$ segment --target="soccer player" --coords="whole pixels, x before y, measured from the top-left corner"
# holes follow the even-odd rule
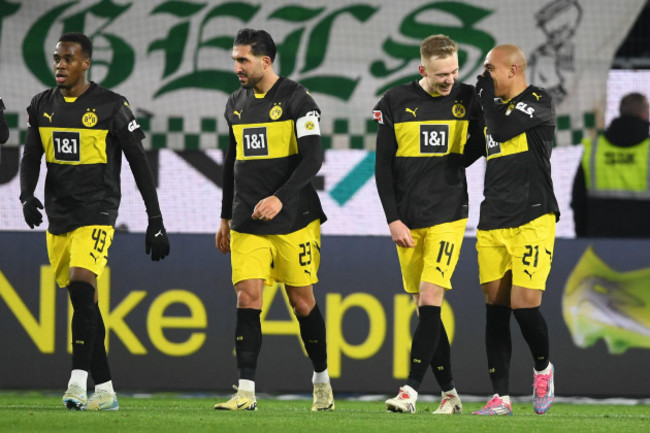
[[[144,201],[149,218],[144,250],[156,262],[168,255],[170,247],[164,226],[153,178],[141,144],[144,135],[132,113],[125,98],[85,79],[91,63],[93,45],[88,37],[80,33],[66,33],[60,37],[53,54],[53,68],[57,86],[35,96],[27,109],[29,122],[24,152],[20,168],[21,199],[25,221],[31,229],[41,224],[43,204],[34,195],[39,175],[41,157],[45,154],[47,173],[45,185],[45,209],[49,222],[46,238],[48,254],[58,285],[67,288],[73,308],[72,327],[72,372],[62,403],[69,409],[118,410],[119,403],[113,386],[104,344],[105,328],[98,304],[97,280],[106,266],[121,196],[120,188],[121,156],[124,151]],[[87,399],[87,380],[89,371],[95,384],[95,392]]]
[[[242,87],[230,96],[224,111],[230,134],[230,144],[225,156],[221,221],[216,237],[216,247],[225,254],[231,251],[232,278],[237,298],[237,315],[235,333],[236,356],[239,378],[235,394],[229,401],[214,405],[217,410],[256,410],[255,375],[262,337],[260,318],[263,286],[283,282],[290,302],[298,319],[301,338],[313,366],[313,411],[334,410],[334,399],[327,369],[326,332],[324,320],[316,303],[313,290],[320,261],[320,226],[326,219],[317,194],[311,182],[321,167],[323,159],[319,126],[320,110],[307,90],[298,83],[275,73],[273,64],[277,47],[267,31],[244,28],[239,31],[234,40],[232,55],[234,70]]]
[[[487,163],[484,187],[484,200],[481,205],[477,237],[479,276],[486,300],[486,328],[485,337],[489,372],[494,392],[493,398],[481,409],[473,413],[479,415],[512,415],[509,393],[509,368],[511,353],[510,317],[512,312],[530,349],[534,362],[533,406],[536,413],[543,414],[548,410],[554,399],[553,366],[549,361],[549,339],[546,322],[539,309],[552,261],[556,222],[559,217],[559,209],[553,190],[550,161],[555,129],[555,116],[553,100],[545,90],[526,84],[526,57],[520,48],[514,45],[500,45],[488,52],[484,64],[485,71],[478,78],[476,89],[484,114],[486,129],[486,153]]]
[[[0,144],[6,143],[9,137],[9,132],[8,125],[6,121],[4,113],[5,107],[4,102],[0,96]]]
[[[445,291],[451,289],[451,278],[457,263],[468,217],[468,201],[464,156],[466,146],[484,147],[481,117],[473,86],[457,82],[459,68],[457,44],[445,35],[433,35],[423,40],[420,47],[421,61],[419,68],[421,79],[389,90],[374,108],[373,117],[378,123],[376,158],[376,183],[392,238],[396,245],[405,291],[412,294],[418,309],[419,321],[412,340],[410,372],[407,380],[395,398],[385,400],[389,411],[414,413],[420,385],[430,364],[442,392],[442,401],[434,414],[453,414],[462,412],[462,405],[452,378],[449,339],[441,319],[441,308]]]

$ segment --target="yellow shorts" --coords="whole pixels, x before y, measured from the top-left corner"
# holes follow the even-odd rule
[[[401,269],[404,288],[407,293],[419,293],[420,281],[428,282],[446,289],[451,289],[451,277],[457,264],[467,222],[467,218],[455,221],[418,229],[412,229],[411,233],[415,243],[415,247],[409,248],[397,246],[397,251]]]
[[[501,279],[508,270],[512,270],[512,284],[518,286],[531,289],[545,290],[547,278],[550,272],[555,238],[556,218],[554,214],[546,214],[520,227],[490,230],[477,230],[477,245],[480,283],[482,284]]]
[[[251,279],[264,279],[266,285],[272,285],[276,282],[284,283],[291,286],[299,287],[312,285],[318,282],[317,274],[320,263],[320,220],[314,220],[307,226],[292,233],[281,235],[260,235],[243,233],[232,231],[230,243],[231,251],[232,277],[233,285],[241,281]]]
[[[47,231],[46,236],[48,254],[58,285],[63,288],[69,286],[69,272],[71,267],[78,267],[88,269],[99,277],[105,268],[108,257],[108,251],[113,239],[114,231],[113,226],[84,226],[60,235],[54,235]]]

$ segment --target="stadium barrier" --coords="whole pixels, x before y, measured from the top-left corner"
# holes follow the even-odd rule
[[[100,303],[109,333],[106,340],[115,383],[120,390],[226,391],[236,381],[234,347],[235,295],[231,285],[229,257],[217,252],[211,234],[171,234],[172,254],[163,262],[152,264],[144,253],[144,234],[117,232],[109,254],[109,267],[100,280]],[[551,338],[551,360],[556,366],[556,388],[559,395],[602,397],[612,396],[647,397],[650,380],[650,290],[649,240],[558,239],[543,307]],[[327,324],[329,369],[336,392],[393,393],[408,375],[410,338],[415,325],[415,307],[402,289],[396,253],[389,237],[324,236],[322,244],[322,262],[315,294]],[[0,389],[63,389],[70,365],[68,325],[71,312],[66,290],[56,288],[47,258],[43,233],[0,232],[0,327],[3,337],[0,365]],[[449,294],[442,312],[452,340],[452,360],[455,383],[462,394],[490,394],[484,347],[484,302],[478,279],[474,237],[465,240]],[[310,392],[311,366],[299,343],[298,326],[280,287],[266,288],[262,328],[264,336],[256,384],[261,392]],[[511,365],[511,394],[524,395],[532,391],[532,360],[513,319],[513,357]],[[438,393],[432,374],[428,373],[421,391],[425,393]]]

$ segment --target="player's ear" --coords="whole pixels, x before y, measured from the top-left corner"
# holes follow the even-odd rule
[[[85,70],[88,70],[90,67],[91,63],[91,59],[87,57],[83,60],[82,64],[82,68]]]
[[[418,68],[418,70],[420,74],[422,77],[426,77],[426,71],[423,65],[419,65]]]

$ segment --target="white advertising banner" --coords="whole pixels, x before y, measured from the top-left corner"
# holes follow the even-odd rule
[[[321,227],[323,235],[390,235],[374,181],[375,152],[363,150],[336,151],[330,150],[325,152],[325,162],[319,174],[319,184],[324,185],[318,192],[329,220]],[[188,233],[216,233],[220,219],[222,190],[216,183],[204,175],[198,167],[213,163],[216,168],[222,164],[223,153],[216,149],[202,152],[203,163],[189,163],[182,153],[165,149],[158,152],[158,161],[153,168],[158,180],[158,194],[167,229],[171,232]],[[557,237],[574,237],[574,227],[570,203],[573,178],[582,154],[582,146],[555,148],[552,155],[553,181],[562,217],[557,227]],[[133,179],[128,163],[125,159],[122,171],[122,189],[123,197],[116,225],[118,230],[145,231],[147,222],[144,204]],[[29,230],[23,219],[21,205],[18,199],[20,189],[18,175],[9,182],[0,186],[0,230]],[[483,158],[467,169],[470,207],[467,235],[475,234],[483,188],[485,163]],[[45,172],[45,165],[43,162],[36,195],[42,200]],[[44,230],[47,226],[47,218],[37,230]]]

